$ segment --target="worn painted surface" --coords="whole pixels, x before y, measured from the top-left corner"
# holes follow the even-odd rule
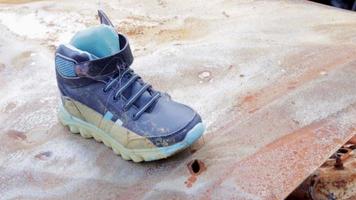
[[[71,134],[57,122],[56,113],[59,98],[55,81],[53,61],[53,47],[61,42],[67,41],[75,31],[98,23],[94,15],[98,6],[97,1],[38,1],[16,4],[0,4],[0,199],[39,199],[165,199],[169,198],[218,199],[283,199],[356,132],[356,14],[350,12],[303,1],[225,1],[221,0],[207,1],[105,1],[100,6],[109,14],[119,30],[128,35],[136,57],[133,68],[158,89],[169,92],[173,98],[190,105],[200,112],[207,126],[207,131],[201,141],[193,147],[170,159],[140,164],[124,161],[101,143]],[[195,169],[189,169],[195,163]]]

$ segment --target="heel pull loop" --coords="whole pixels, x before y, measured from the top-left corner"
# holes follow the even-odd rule
[[[100,23],[103,24],[113,27],[114,27],[114,26],[108,17],[104,12],[104,11],[99,9],[98,11],[98,15],[100,20]]]

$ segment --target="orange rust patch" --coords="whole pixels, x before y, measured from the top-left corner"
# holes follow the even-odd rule
[[[152,41],[156,41],[162,43],[170,42],[174,40],[177,41],[188,40],[192,40],[203,37],[207,33],[207,29],[208,25],[205,21],[198,18],[191,17],[183,20],[179,26],[171,29],[169,25],[176,24],[177,20],[177,17],[173,17],[169,19],[162,19],[152,18],[145,16],[133,16],[127,18],[119,23],[120,30],[131,37],[136,37],[140,44],[144,45]]]
[[[356,144],[356,135],[352,137],[348,142],[348,143],[355,144]]]
[[[191,175],[193,176],[189,177],[187,181],[185,181],[185,183],[188,188],[192,187],[193,183],[197,180],[197,177],[195,175]]]
[[[288,90],[292,90],[296,88],[296,85],[299,83],[296,81],[292,81],[288,83],[288,87],[287,88]]]
[[[356,162],[352,163],[352,165],[355,169],[356,167]]]
[[[248,95],[243,99],[242,103],[250,103],[256,100],[256,99],[255,95]]]
[[[319,47],[314,47],[310,50],[306,50],[297,54],[294,54],[284,60],[283,66],[291,66],[295,67],[300,65],[300,71],[303,71],[303,73],[296,73],[292,76],[283,77],[280,79],[278,84],[272,84],[260,89],[249,95],[245,97],[242,101],[237,103],[238,104],[233,107],[240,108],[250,114],[255,112],[255,108],[260,108],[270,103],[281,96],[286,94],[292,90],[296,90],[301,86],[320,76],[321,71],[327,73],[354,61],[354,57],[350,55],[352,55],[353,51],[342,51],[338,48],[340,47],[319,49]],[[322,56],[325,52],[325,55],[319,59],[312,59],[314,60],[306,59],[301,63],[300,57],[309,57]],[[285,69],[288,71],[293,71],[288,67]],[[321,58],[324,62],[319,62]],[[337,54],[334,52],[342,52]],[[331,55],[337,55],[337,58],[334,56]],[[315,60],[318,62],[311,62]],[[319,54],[315,54],[316,51]]]
[[[206,195],[207,197],[212,195],[213,188],[220,187],[222,183],[231,177],[235,184],[242,188],[249,193],[262,196],[265,194],[256,192],[257,191],[271,190],[276,191],[269,185],[279,185],[281,190],[284,191],[289,185],[296,185],[302,181],[295,178],[287,181],[284,179],[278,178],[274,178],[273,174],[288,174],[291,170],[301,178],[306,174],[311,173],[311,169],[307,169],[307,166],[312,166],[317,164],[322,158],[311,157],[308,155],[315,155],[317,152],[313,149],[324,149],[324,151],[331,151],[335,146],[332,141],[345,130],[338,127],[334,120],[340,115],[333,115],[328,118],[315,122],[307,126],[303,127],[281,137],[266,145],[250,156],[235,163],[225,170],[225,172],[211,187],[206,189]],[[278,196],[273,196],[274,194],[270,196],[265,196],[266,199],[280,199],[277,197],[287,195],[285,194],[278,194]],[[345,112],[349,111],[350,107],[349,107],[344,110]],[[251,187],[250,183],[256,183]],[[310,148],[311,145],[315,148]],[[325,141],[327,137],[329,140]],[[304,162],[297,162],[301,160]],[[342,133],[346,135],[348,133]],[[273,166],[271,164],[273,160]],[[242,171],[245,173],[240,173]]]

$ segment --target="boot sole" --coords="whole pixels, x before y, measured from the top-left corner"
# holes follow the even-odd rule
[[[65,126],[67,126],[72,133],[79,134],[85,138],[93,138],[99,142],[102,142],[113,150],[115,154],[120,155],[125,160],[131,160],[135,162],[150,161],[162,159],[166,158],[183,150],[192,145],[196,141],[200,138],[204,131],[204,127],[202,123],[196,125],[188,132],[183,141],[177,143],[166,147],[160,147],[145,149],[129,149],[125,147],[111,136],[96,126],[71,115],[61,104],[58,113],[59,121]]]

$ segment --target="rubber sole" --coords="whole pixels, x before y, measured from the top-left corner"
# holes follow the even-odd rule
[[[200,123],[193,127],[187,134],[183,141],[166,147],[160,147],[145,149],[129,149],[125,147],[116,140],[109,134],[105,132],[101,129],[92,124],[91,124],[71,115],[61,104],[58,113],[59,120],[63,125],[69,127],[70,132],[78,134],[85,138],[93,138],[98,141],[102,142],[113,150],[115,154],[120,155],[125,160],[131,160],[135,162],[150,161],[162,159],[166,158],[181,151],[190,146],[196,141],[200,138],[204,131],[204,127],[202,123]]]

